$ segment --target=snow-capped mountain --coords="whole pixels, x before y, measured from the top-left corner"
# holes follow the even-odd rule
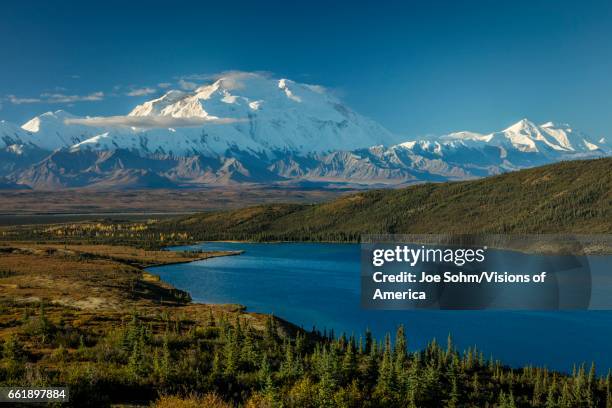
[[[19,145],[28,145],[33,146],[50,151],[63,148],[69,148],[83,140],[93,137],[101,132],[102,129],[94,127],[75,124],[67,124],[66,120],[78,118],[77,117],[61,110],[53,112],[47,112],[41,115],[35,117],[28,121],[20,127],[14,124],[4,121],[0,121],[0,140],[4,141],[4,146]]]
[[[10,146],[14,146],[15,150],[20,145],[27,143],[27,133],[23,129],[16,125],[1,119],[0,124],[0,147],[6,148]]]
[[[356,149],[399,140],[382,126],[354,112],[323,88],[294,82],[286,79],[273,79],[263,75],[251,73],[239,73],[220,78],[212,84],[200,87],[191,92],[172,90],[162,96],[135,107],[124,120],[125,123],[156,124],[168,124],[163,128],[147,129],[137,128],[114,128],[79,143],[74,143],[73,149],[106,150],[116,148],[137,150],[145,154],[165,154],[176,155],[203,154],[209,156],[221,156],[229,149],[246,151],[255,154],[288,151],[304,154]],[[192,125],[187,127],[175,127],[174,123]]]
[[[103,131],[101,128],[76,124],[72,124],[68,125],[65,121],[78,118],[70,113],[60,110],[53,112],[48,112],[33,118],[21,126],[22,130],[26,131],[27,135],[25,138],[26,141],[41,148],[53,151],[62,148],[68,148],[82,141],[95,136]]]
[[[423,140],[397,137],[375,122],[354,112],[324,88],[253,73],[238,73],[228,75],[192,91],[172,90],[159,97],[137,106],[126,116],[80,118],[63,111],[49,112],[32,119],[20,127],[4,121],[0,121],[0,175],[6,182],[2,185],[25,185],[35,188],[51,188],[93,186],[106,188],[119,187],[164,187],[240,183],[290,183],[298,181],[362,184],[402,184],[429,181],[460,180],[481,177],[562,160],[608,156],[612,151],[605,139],[592,137],[566,124],[545,123],[538,126],[526,118],[503,130],[484,134],[462,131]]]
[[[550,150],[561,152],[590,152],[607,146],[605,139],[595,140],[582,132],[575,130],[568,124],[558,124],[551,122],[547,122],[539,126],[527,119],[522,120],[501,131],[488,134],[482,134],[471,132],[457,132],[442,136],[438,139],[443,141],[458,140],[484,142],[491,145],[506,146],[524,152],[546,152]]]

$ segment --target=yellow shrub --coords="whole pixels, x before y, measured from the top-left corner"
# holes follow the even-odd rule
[[[170,396],[161,396],[153,405],[154,408],[226,408],[231,408],[232,406],[224,401],[216,394],[212,393],[208,393],[203,396],[192,395],[188,397]]]

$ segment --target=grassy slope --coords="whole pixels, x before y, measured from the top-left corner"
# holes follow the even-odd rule
[[[138,306],[161,303],[173,306],[189,303],[190,299],[187,294],[160,281],[157,277],[142,270],[146,266],[192,261],[230,254],[225,252],[190,252],[148,251],[123,246],[65,245],[18,243],[1,243],[0,248],[0,302],[9,301],[20,303],[36,302],[42,300],[81,309],[101,311],[130,309]]]
[[[168,264],[231,254],[226,252],[191,252],[149,251],[123,246],[99,245],[60,245],[17,242],[0,243],[0,386],[38,386],[54,384],[70,387],[70,406],[109,406],[111,402],[138,402],[137,407],[158,397],[158,392],[175,392],[179,388],[203,388],[194,378],[202,378],[203,364],[209,372],[213,357],[201,350],[218,346],[217,328],[205,329],[213,321],[240,322],[258,336],[270,320],[268,316],[246,312],[240,305],[208,305],[191,303],[188,294],[160,280],[158,276],[141,269],[149,265]],[[172,362],[166,365],[173,378],[160,381],[153,372],[152,362],[165,351]],[[300,329],[279,319],[274,319],[274,326],[281,337],[295,336]],[[136,342],[145,349],[138,349],[143,369],[136,377],[130,369],[130,362],[136,347],[129,341]]]
[[[612,159],[565,162],[474,181],[420,185],[398,190],[377,190],[343,197],[327,203],[312,205],[285,204],[257,206],[239,210],[206,213],[187,217],[180,220],[163,222],[160,227],[175,230],[186,230],[203,239],[298,239],[302,240],[333,239],[354,239],[363,233],[469,233],[478,232],[501,233],[546,233],[563,232],[586,233],[612,233]]]

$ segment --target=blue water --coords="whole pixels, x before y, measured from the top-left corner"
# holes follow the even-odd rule
[[[410,349],[419,349],[434,337],[445,344],[449,332],[460,349],[475,345],[487,356],[491,354],[505,363],[515,366],[532,364],[569,372],[574,363],[595,361],[601,374],[612,368],[612,311],[567,311],[557,312],[493,311],[373,311],[360,309],[360,258],[358,245],[289,243],[275,244],[240,243],[208,243],[176,249],[232,250],[245,250],[244,255],[223,257],[190,263],[151,268],[151,271],[176,287],[189,291],[195,301],[209,303],[238,303],[246,306],[251,311],[272,313],[307,329],[333,329],[336,334],[343,332],[360,334],[368,327],[378,337],[389,331],[394,332],[398,324],[403,323],[406,328]]]

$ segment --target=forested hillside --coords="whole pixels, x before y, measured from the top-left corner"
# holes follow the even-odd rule
[[[612,233],[612,158],[594,160],[567,162],[505,174],[475,181],[425,184],[397,190],[376,190],[343,197],[327,203],[310,205],[288,204],[264,205],[237,210],[205,213],[161,223],[156,227],[163,231],[185,232],[195,239],[210,240],[229,239],[310,241],[314,240],[355,241],[364,233],[579,233]]]

